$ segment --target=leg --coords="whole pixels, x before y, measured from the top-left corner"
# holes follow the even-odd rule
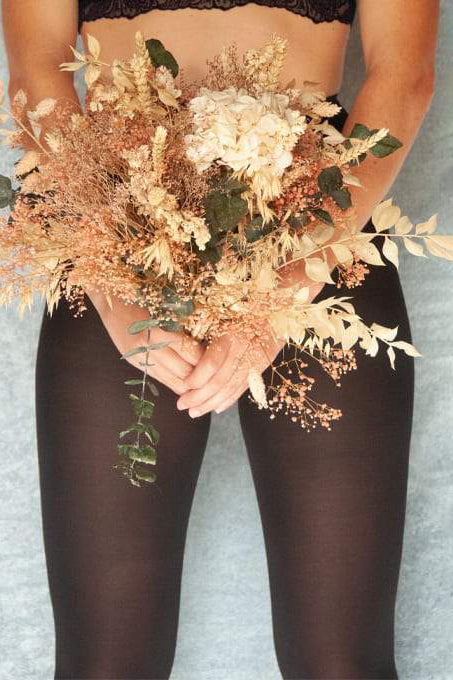
[[[36,373],[36,403],[38,450],[44,541],[56,636],[56,661],[55,678],[168,678],[172,667],[176,641],[184,545],[190,510],[209,430],[209,416],[193,421],[187,414],[176,409],[176,395],[159,383],[160,396],[156,400],[155,424],[161,435],[156,472],[159,489],[154,485],[133,486],[119,471],[110,469],[117,460],[118,432],[134,421],[128,398],[130,389],[123,380],[142,377],[142,372],[121,359],[91,302],[81,318],[74,318],[63,299],[51,318],[44,312],[38,349]]]
[[[320,428],[308,433],[279,413],[274,421],[253,405],[245,394],[239,404],[241,422],[249,455],[264,531],[270,582],[274,637],[278,661],[284,678],[375,679],[397,678],[394,656],[394,611],[403,539],[413,402],[414,359],[397,351],[394,373],[382,345],[376,358],[368,357],[359,349],[357,353],[358,370],[344,376],[340,390],[312,359],[308,371],[317,381],[313,399],[343,409],[342,419],[333,422],[331,431]],[[404,299],[397,271],[391,266],[372,269],[362,286],[348,292],[340,288],[336,293],[353,295],[356,312],[369,324],[374,321],[392,327],[399,324],[399,338],[412,342]],[[331,287],[322,289],[316,300],[333,295]]]

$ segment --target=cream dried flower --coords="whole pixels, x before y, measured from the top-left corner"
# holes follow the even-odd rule
[[[289,97],[282,93],[264,92],[257,98],[249,95],[244,88],[231,87],[221,91],[212,91],[202,86],[199,95],[190,101],[189,106],[193,114],[194,126],[194,133],[185,136],[186,150],[187,157],[195,163],[198,172],[203,173],[215,160],[230,167],[236,172],[250,178],[254,191],[263,200],[270,200],[279,195],[281,188],[279,179],[292,161],[291,151],[300,135],[305,131],[307,124],[304,116],[298,111],[288,108]]]

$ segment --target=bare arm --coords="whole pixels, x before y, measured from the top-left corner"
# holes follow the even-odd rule
[[[80,110],[80,104],[73,80],[73,72],[59,71],[59,63],[73,61],[73,55],[68,45],[75,47],[77,39],[78,0],[2,0],[2,15],[9,70],[8,91],[11,99],[20,88],[28,95],[28,109],[34,108],[38,102],[47,97],[66,100],[74,105],[74,110]],[[172,341],[170,346],[151,352],[151,360],[155,364],[149,373],[179,394],[185,390],[183,381],[203,353],[201,346],[194,341],[185,340],[181,334],[164,332],[153,328],[151,342]],[[109,306],[104,295],[96,290],[89,290],[89,296],[113,342],[121,354],[139,345],[143,345],[146,334],[142,333],[133,336],[126,331],[130,324],[139,319],[149,318],[147,311],[139,306],[123,304],[119,298],[112,298],[113,311]],[[129,363],[143,370],[139,363],[144,360],[144,355],[134,355],[128,359]],[[52,115],[43,119],[42,142],[46,128],[52,127]],[[26,148],[37,148],[32,138]]]
[[[388,157],[378,159],[369,154],[364,162],[353,169],[353,174],[357,176],[364,188],[349,187],[358,218],[358,229],[362,230],[377,204],[384,198],[397,176],[415,140],[424,118],[431,105],[435,80],[435,64],[439,14],[439,0],[413,0],[409,3],[405,0],[359,0],[359,15],[363,50],[366,69],[366,77],[351,108],[343,130],[345,136],[349,135],[355,123],[361,122],[371,129],[385,127],[404,145]],[[285,267],[284,286],[305,278],[304,266]],[[327,249],[330,269],[336,264],[332,257],[331,249]],[[336,229],[331,241],[341,238],[341,231]]]
[[[64,61],[71,61],[73,57],[69,45],[75,47],[77,39],[78,0],[41,0],[37,2],[33,0],[2,0],[2,19],[9,72],[8,92],[11,99],[20,88],[26,92],[28,99],[27,109],[33,109],[40,100],[49,97],[72,104],[75,110],[80,110],[80,103],[74,86],[72,73],[59,71],[58,65]],[[43,119],[42,143],[45,144],[44,137],[45,130],[52,125],[52,115]],[[24,144],[25,149],[37,149],[31,137]]]

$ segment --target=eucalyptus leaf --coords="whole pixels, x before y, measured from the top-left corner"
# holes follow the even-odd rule
[[[345,210],[352,206],[351,195],[347,188],[344,187],[334,191],[330,194],[336,203],[342,210]]]
[[[159,322],[158,327],[163,330],[169,332],[177,332],[182,330],[182,325],[179,323],[171,319],[161,319],[163,320],[159,320]]]
[[[149,350],[156,350],[169,345],[171,341],[163,341],[151,344],[137,347],[129,350],[120,357],[121,359],[141,353],[145,353]]]
[[[4,208],[11,204],[14,200],[14,191],[13,191],[10,178],[2,175],[0,175],[0,208]]]
[[[322,192],[331,196],[333,192],[338,190],[342,187],[343,183],[343,179],[341,171],[337,166],[331,166],[326,168],[325,168],[319,173],[318,180],[318,185]]]
[[[158,325],[158,319],[145,319],[136,321],[129,325],[128,330],[129,333],[134,334],[138,333],[146,329],[153,328]]]
[[[359,139],[364,140],[371,136],[372,132],[367,126],[359,123],[355,123],[352,130],[349,135],[349,137],[355,138]]]
[[[237,226],[239,220],[247,214],[248,210],[248,206],[247,201],[234,194],[232,195],[226,194],[219,191],[208,192],[204,200],[204,205],[206,213],[206,219],[210,226],[215,232],[220,231],[234,230]]]
[[[314,208],[316,209],[310,209],[310,212],[317,218],[324,223],[330,225],[334,225],[332,218],[328,212],[324,210],[319,208]]]
[[[385,157],[391,154],[399,148],[403,146],[402,142],[395,137],[389,134],[388,134],[376,144],[370,148],[370,152],[376,157],[381,158]]]
[[[202,250],[195,248],[198,257],[203,264],[207,264],[208,262],[212,264],[216,264],[221,258],[222,254],[222,246],[213,246],[207,245],[204,250]]]
[[[147,39],[145,42],[148,53],[154,66],[158,67],[162,65],[167,67],[175,78],[178,74],[179,68],[177,61],[171,53],[165,49],[161,41],[157,39]]]
[[[151,464],[155,465],[157,461],[157,455],[155,450],[153,447],[144,445],[146,446],[137,447],[133,448],[128,451],[128,457],[139,462]]]
[[[151,471],[147,471],[146,469],[141,467],[135,466],[134,471],[138,479],[149,482],[151,483],[156,481],[157,477],[156,478],[156,474]]]

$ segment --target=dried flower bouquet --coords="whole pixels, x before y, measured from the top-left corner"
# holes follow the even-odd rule
[[[250,351],[243,355],[248,364],[250,392],[258,407],[268,409],[271,418],[281,410],[307,430],[319,424],[329,429],[331,421],[340,417],[342,411],[316,402],[309,396],[314,380],[307,375],[295,385],[286,378],[266,386],[253,361],[253,348],[259,346],[264,322],[302,356],[316,355],[337,385],[341,375],[356,367],[355,346],[374,357],[383,341],[393,368],[396,348],[414,356],[421,356],[410,343],[396,339],[397,329],[373,323],[369,328],[355,312],[350,296],[330,297],[313,305],[307,286],[279,286],[281,269],[290,261],[304,260],[306,279],[335,285],[326,259],[327,249],[336,257],[338,278],[350,288],[361,284],[371,265],[386,265],[372,240],[376,234],[358,232],[349,186],[362,186],[352,171],[370,154],[384,158],[402,145],[385,127],[375,131],[357,123],[347,139],[328,122],[341,109],[306,81],[302,90],[279,82],[288,41],[274,34],[262,49],[250,49],[240,60],[235,45],[225,48],[208,63],[203,82],[175,84],[180,67],[160,41],[136,34],[136,51],[128,61],[102,62],[99,41],[88,35],[88,54],[73,51],[76,62],[59,65],[63,71],[86,67],[86,113],[69,112],[55,99],[43,99],[33,111],[27,110],[27,94],[19,89],[8,111],[2,106],[1,122],[11,117],[15,129],[2,129],[3,143],[19,148],[31,133],[37,150],[29,151],[15,164],[14,178],[20,185],[15,190],[10,178],[0,176],[0,207],[11,209],[0,230],[0,305],[19,298],[21,314],[37,290],[45,297],[50,314],[64,295],[78,316],[85,310],[84,293],[90,287],[147,309],[150,317],[130,325],[129,333],[148,338],[125,355],[144,354],[143,378],[126,381],[141,388],[138,394],[129,394],[136,421],[120,435],[118,467],[134,485],[155,480],[157,432],[152,423],[154,401],[145,397],[147,385],[155,397],[159,393],[145,371],[153,351],[161,346],[150,342],[151,329],[178,330],[207,344],[224,333],[239,330],[250,338]],[[398,247],[392,239],[401,239],[411,254],[424,255],[422,241],[433,255],[453,260],[453,235],[435,235],[437,215],[415,227],[390,199],[378,204],[371,219],[378,233],[384,236],[383,255],[398,268]],[[54,123],[42,139],[42,121],[52,113]],[[331,241],[336,225],[342,227],[342,238]]]

